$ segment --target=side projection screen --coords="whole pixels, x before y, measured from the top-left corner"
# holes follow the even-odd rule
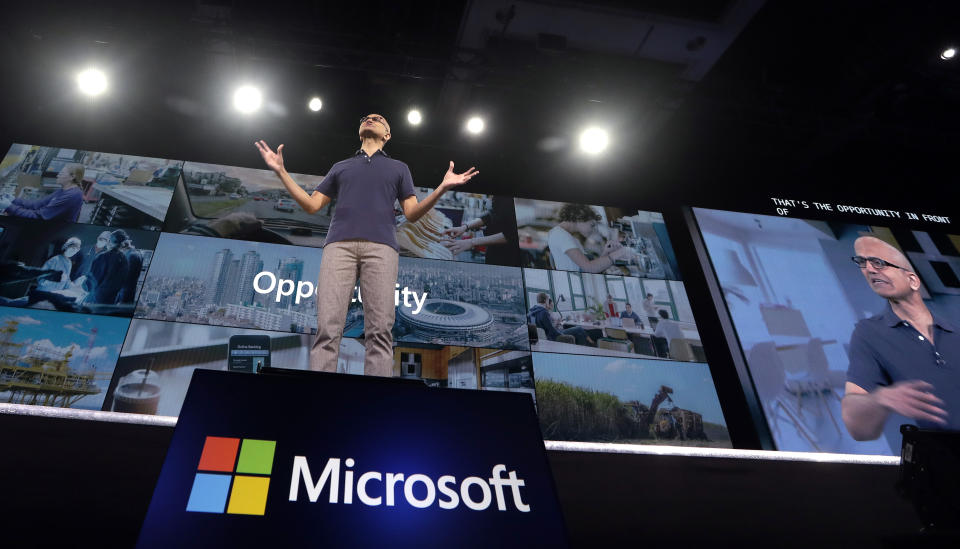
[[[841,400],[850,391],[871,391],[904,380],[920,379],[933,385],[932,392],[945,400],[949,411],[956,385],[955,370],[948,369],[927,338],[895,315],[885,296],[893,294],[894,284],[908,283],[915,274],[923,306],[933,314],[936,344],[942,344],[960,324],[960,292],[954,283],[960,270],[960,256],[956,236],[870,225],[808,220],[695,208],[694,212],[713,271],[742,351],[752,387],[779,450],[899,455],[901,445],[900,424],[917,422],[892,412],[879,436],[872,440],[854,440],[841,415]],[[862,268],[856,262],[854,244],[861,237],[895,266],[872,267],[860,256]],[[957,417],[951,415],[947,428],[960,429]]]

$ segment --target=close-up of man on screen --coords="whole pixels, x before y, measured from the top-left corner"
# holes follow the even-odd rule
[[[388,156],[383,149],[391,137],[389,122],[382,115],[371,114],[361,118],[359,130],[361,146],[352,157],[334,164],[312,194],[308,195],[291,177],[284,167],[281,144],[274,153],[264,140],[255,143],[265,162],[278,176],[293,199],[308,213],[315,213],[329,204],[336,197],[337,203],[323,250],[317,291],[318,331],[310,352],[310,365],[313,370],[335,372],[346,315],[358,277],[364,312],[365,375],[391,376],[393,369],[392,330],[395,318],[394,291],[398,273],[398,247],[393,203],[398,200],[407,219],[412,223],[428,212],[448,189],[465,183],[478,173],[473,167],[461,174],[454,173],[452,160],[439,186],[420,203],[416,197],[411,173],[407,165]]]
[[[855,255],[852,259],[859,267],[871,289],[888,302],[884,313],[859,321],[851,337],[846,387],[842,405],[842,417],[851,436],[858,440],[874,440],[883,434],[893,414],[914,420],[920,428],[960,430],[960,340],[955,324],[930,311],[922,299],[921,282],[905,255],[894,246],[876,237],[863,235],[854,242]]]

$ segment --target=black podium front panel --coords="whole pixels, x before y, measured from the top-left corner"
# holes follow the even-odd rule
[[[345,547],[447,547],[566,546],[564,528],[531,398],[526,394],[435,389],[398,380],[334,374],[266,375],[196,370],[139,538],[138,547],[311,545]]]

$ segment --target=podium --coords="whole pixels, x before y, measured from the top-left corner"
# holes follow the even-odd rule
[[[528,394],[429,388],[416,381],[337,374],[269,369],[260,374],[199,370],[195,371],[137,543],[138,548],[231,546],[430,547],[566,547],[566,534],[532,400]]]

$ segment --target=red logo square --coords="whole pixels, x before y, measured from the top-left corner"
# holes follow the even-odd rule
[[[231,438],[208,436],[205,442],[198,467],[198,470],[208,471],[233,472],[240,440],[239,438]]]

